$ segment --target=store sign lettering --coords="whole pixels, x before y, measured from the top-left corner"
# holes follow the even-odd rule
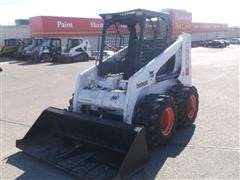
[[[175,25],[176,29],[179,30],[191,30],[191,24],[187,23],[189,24],[178,22],[176,22]]]
[[[72,28],[73,27],[73,23],[65,22],[67,21],[57,21],[57,27],[60,28]]]
[[[90,22],[91,29],[92,28],[103,28],[103,23]]]

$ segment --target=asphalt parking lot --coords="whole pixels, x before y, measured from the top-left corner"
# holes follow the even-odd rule
[[[192,48],[193,83],[199,90],[200,105],[197,119],[195,125],[185,128],[178,129],[167,145],[158,148],[150,151],[151,157],[149,162],[143,171],[136,174],[132,179],[240,179],[240,136],[239,101],[239,74],[240,46],[236,45],[231,45],[225,49],[203,48]],[[15,141],[22,138],[41,112],[46,108],[50,106],[65,108],[68,106],[68,100],[71,96],[76,78],[78,73],[95,63],[93,61],[70,64],[53,64],[49,63],[37,64],[29,64],[25,62],[2,59],[0,65],[4,69],[0,74],[0,124],[1,170],[0,179],[72,179],[74,178],[55,168],[25,155],[15,147]]]

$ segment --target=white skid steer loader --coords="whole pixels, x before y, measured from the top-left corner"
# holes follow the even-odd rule
[[[90,52],[91,47],[89,41],[81,38],[74,39],[72,38],[70,39],[68,39],[67,46],[66,50],[61,53],[61,57],[59,57],[61,62],[67,63],[74,62],[87,61],[90,59],[91,55],[91,50]]]
[[[189,34],[182,34],[174,42],[171,38],[169,15],[162,12],[156,12],[140,9],[130,11],[100,15],[104,20],[100,57],[96,64],[80,74],[77,79],[74,93],[67,111],[51,107],[44,111],[23,139],[17,141],[17,147],[31,155],[55,165],[80,178],[93,179],[109,179],[113,178],[120,179],[127,177],[141,168],[148,161],[148,145],[157,146],[166,142],[172,135],[177,125],[188,125],[194,123],[198,109],[198,94],[196,88],[192,86],[191,77],[191,39]],[[111,56],[103,60],[103,53],[106,49],[116,52]]]

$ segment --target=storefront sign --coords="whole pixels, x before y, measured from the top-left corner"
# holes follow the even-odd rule
[[[192,23],[192,32],[210,32],[223,31],[227,31],[228,27],[228,25],[227,24],[223,24],[207,23]]]
[[[172,34],[174,35],[178,35],[182,33],[183,32],[187,33],[191,33],[192,23],[192,14],[186,11],[175,10],[171,10],[169,11],[170,15],[172,28]]]

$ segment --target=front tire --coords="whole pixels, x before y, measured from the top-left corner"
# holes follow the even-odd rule
[[[69,105],[67,109],[69,112],[73,112],[73,101],[74,93],[73,93],[71,98],[69,100]]]
[[[153,94],[146,96],[140,103],[136,113],[136,120],[137,124],[141,124],[142,126],[143,124],[146,129],[147,137],[148,144],[154,146],[158,146],[165,143],[172,135],[175,129],[176,125],[176,107],[172,97],[163,95],[162,95]]]
[[[51,62],[52,60],[52,56],[51,58],[50,54],[44,53],[42,56],[41,61],[44,62]]]

